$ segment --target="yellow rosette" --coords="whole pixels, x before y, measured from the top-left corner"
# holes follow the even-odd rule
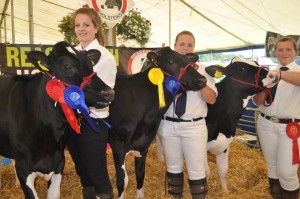
[[[155,85],[159,86],[158,87],[159,105],[160,108],[162,108],[166,106],[164,96],[163,84],[164,80],[164,76],[162,70],[158,68],[153,68],[149,71],[148,76],[149,80]]]

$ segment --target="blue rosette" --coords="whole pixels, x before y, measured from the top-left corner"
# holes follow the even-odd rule
[[[90,110],[89,109],[85,103],[85,98],[83,90],[80,87],[73,85],[66,87],[64,94],[64,97],[66,104],[70,106],[73,109],[78,109],[84,117],[88,122],[89,124],[93,129],[95,131],[98,133],[100,132],[94,121],[92,119],[89,114]]]
[[[175,111],[175,97],[177,93],[180,89],[180,83],[178,79],[176,77],[172,76],[167,76],[169,77],[165,78],[165,81],[164,81],[166,89],[172,94],[173,98],[173,108]]]
[[[180,84],[179,80],[175,77],[174,76],[170,76],[166,78],[165,81],[165,86],[167,90],[171,93],[173,97],[175,97],[177,93],[180,89]]]

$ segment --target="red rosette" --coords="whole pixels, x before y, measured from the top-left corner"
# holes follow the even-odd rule
[[[287,136],[293,140],[293,164],[295,164],[300,163],[299,152],[299,148],[297,139],[300,137],[300,125],[296,122],[289,122],[286,127]]]
[[[76,117],[73,110],[67,105],[64,99],[64,95],[65,87],[62,83],[56,79],[55,79],[48,81],[48,83],[46,85],[46,91],[49,96],[52,100],[57,101],[59,102],[62,108],[64,114],[68,122],[75,132],[78,134],[80,133],[80,128]]]

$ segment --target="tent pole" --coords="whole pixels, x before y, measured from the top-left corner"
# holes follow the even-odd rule
[[[172,24],[171,17],[171,0],[169,0],[169,47],[171,47],[171,31],[172,33],[171,26],[171,22]]]
[[[11,0],[11,20],[12,34],[12,44],[15,44],[15,32],[14,17],[14,2],[15,1]]]
[[[28,0],[28,13],[29,17],[28,15],[29,21],[29,42],[30,44],[34,44],[34,29],[33,24],[34,26],[33,21],[33,0]]]

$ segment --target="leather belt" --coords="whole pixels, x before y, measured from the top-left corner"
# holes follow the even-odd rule
[[[299,124],[300,120],[300,119],[289,119],[285,118],[283,119],[269,116],[262,113],[261,112],[261,116],[275,123],[284,123],[286,124],[290,122],[298,122]]]
[[[166,116],[163,116],[162,119],[165,120],[175,122],[188,122],[198,121],[205,118],[202,117],[195,118],[188,120],[186,120],[178,118],[174,118]]]

